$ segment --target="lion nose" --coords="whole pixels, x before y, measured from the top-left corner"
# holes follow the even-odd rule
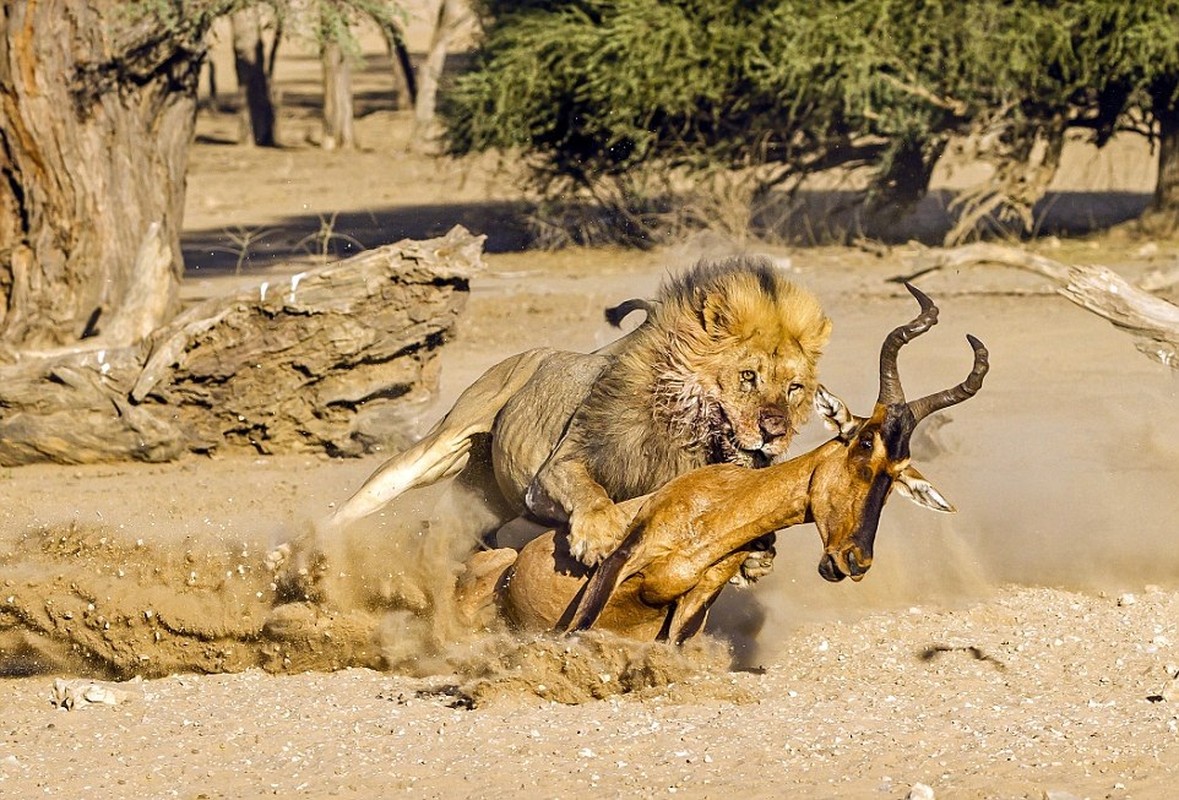
[[[789,419],[785,412],[779,409],[773,408],[768,408],[761,411],[759,422],[759,426],[764,435],[768,438],[776,438],[786,434],[790,431]]]

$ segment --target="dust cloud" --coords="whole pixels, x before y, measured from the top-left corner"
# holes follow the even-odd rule
[[[902,357],[902,377],[912,397],[960,380],[970,360],[962,335],[968,330],[988,342],[994,366],[980,395],[921,427],[913,443],[914,463],[960,509],[956,515],[934,515],[893,496],[883,514],[872,570],[861,583],[828,584],[816,574],[821,548],[813,525],[779,533],[774,573],[750,589],[727,589],[712,613],[708,631],[715,639],[678,654],[654,647],[624,647],[585,637],[522,638],[502,629],[474,633],[455,612],[454,585],[472,548],[470,506],[444,486],[415,491],[362,523],[331,535],[311,524],[281,531],[279,549],[232,539],[265,507],[237,503],[219,538],[162,536],[129,518],[118,525],[107,508],[107,525],[45,523],[0,546],[0,670],[5,674],[51,671],[121,678],[186,672],[230,672],[256,667],[279,673],[367,666],[415,676],[443,676],[480,703],[512,695],[575,701],[613,691],[645,691],[652,687],[717,682],[731,664],[754,667],[771,662],[800,625],[889,609],[970,604],[1011,583],[1110,593],[1179,584],[1179,380],[1168,370],[1137,355],[1124,335],[1056,301],[946,298],[938,331],[912,344]],[[902,297],[885,310],[857,299],[831,303],[839,325],[823,367],[823,381],[862,414],[870,408],[876,391],[874,369],[863,369],[887,328],[910,309]],[[273,489],[293,505],[299,492],[277,469]],[[798,453],[828,436],[813,424],[795,446]],[[127,478],[122,472],[96,484],[101,492],[116,492]],[[186,495],[177,492],[175,518],[186,520]],[[151,524],[167,528],[169,515],[155,515]]]
[[[658,694],[687,702],[705,697],[742,699],[727,677],[730,656],[726,644],[705,637],[682,649],[662,643],[641,643],[597,633],[573,637],[517,634],[500,625],[474,630],[455,606],[455,584],[475,543],[461,531],[469,529],[469,505],[443,485],[407,495],[380,514],[332,535],[310,524],[283,545],[269,550],[226,542],[204,548],[128,539],[118,528],[72,524],[44,527],[21,536],[0,557],[0,674],[62,673],[117,679],[187,673],[237,672],[252,668],[284,673],[365,667],[418,677],[444,676],[454,695],[471,706],[522,698],[574,704],[621,693]]]
[[[999,588],[1012,585],[1052,587],[1094,593],[1138,592],[1153,584],[1171,590],[1179,584],[1179,379],[1172,370],[1141,357],[1125,334],[1058,300],[990,299],[983,310],[975,297],[941,298],[942,324],[902,352],[900,370],[909,397],[935,391],[961,379],[970,363],[964,333],[978,334],[990,347],[992,368],[978,396],[925,422],[913,439],[913,463],[959,510],[950,516],[922,510],[894,493],[883,513],[871,572],[859,583],[827,584],[815,575],[822,548],[813,525],[804,525],[779,534],[774,573],[751,591],[726,591],[712,617],[714,628],[733,635],[740,660],[750,664],[766,663],[801,624],[834,619],[851,620],[872,612],[921,606],[960,607],[986,598]],[[860,414],[870,409],[876,393],[876,372],[861,368],[888,326],[876,308],[852,306],[831,311],[839,322],[823,367],[823,381]],[[830,435],[813,424],[797,444],[800,452]]]

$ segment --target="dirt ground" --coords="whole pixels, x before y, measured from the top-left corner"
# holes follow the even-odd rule
[[[972,798],[1170,798],[1179,766],[1179,377],[1136,352],[1130,339],[1021,273],[982,268],[924,277],[920,285],[940,302],[942,324],[906,350],[900,367],[911,395],[943,388],[968,370],[967,330],[987,342],[993,366],[983,392],[914,442],[915,461],[960,509],[955,516],[933,515],[894,498],[884,513],[872,571],[862,583],[827,584],[816,572],[821,547],[811,526],[781,535],[775,573],[750,590],[728,590],[711,621],[711,638],[678,652],[592,637],[576,641],[497,634],[456,642],[406,610],[376,610],[359,595],[451,561],[432,541],[400,549],[361,529],[343,554],[359,596],[333,607],[284,605],[267,559],[276,546],[305,534],[381,462],[382,454],[349,461],[309,457],[214,457],[165,465],[37,466],[3,471],[0,537],[0,794],[6,797],[570,797],[919,797]],[[906,269],[909,246],[874,254],[846,247],[769,247],[701,235],[649,253],[596,248],[546,253],[519,249],[518,194],[490,162],[459,165],[407,153],[408,115],[376,106],[359,122],[360,153],[324,153],[313,146],[315,122],[297,107],[288,110],[279,151],[239,148],[232,115],[203,113],[191,168],[185,242],[190,300],[294,271],[321,255],[321,241],[343,249],[441,232],[458,221],[490,237],[486,271],[475,280],[459,338],[444,349],[440,399],[418,416],[424,429],[487,365],[536,344],[591,350],[614,336],[600,317],[603,306],[652,292],[666,273],[701,258],[749,250],[770,253],[821,298],[836,326],[821,377],[856,410],[866,411],[876,393],[875,355],[885,332],[912,314],[912,301],[884,279]],[[1106,236],[1035,244],[1054,259],[1107,263],[1132,278],[1179,260],[1179,241]],[[1095,218],[1149,188],[1149,171],[1130,157],[1091,170],[1079,190]],[[314,78],[314,62],[287,55],[284,87],[292,98]],[[86,698],[86,683],[55,688],[75,700],[72,712],[52,704],[56,681],[81,677],[105,681]],[[813,424],[798,451],[825,438]],[[1110,193],[1111,176],[1142,178]],[[377,56],[365,80],[380,83]]]

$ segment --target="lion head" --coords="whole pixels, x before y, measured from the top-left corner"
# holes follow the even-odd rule
[[[703,446],[709,450],[708,460],[763,466],[783,459],[792,438],[811,411],[817,383],[817,363],[832,326],[813,294],[789,281],[770,259],[744,257],[700,264],[666,283],[660,293],[651,322],[665,334],[667,361],[658,372],[654,389],[656,413],[663,416],[669,432],[684,446]]]

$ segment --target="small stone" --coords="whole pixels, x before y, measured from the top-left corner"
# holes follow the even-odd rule
[[[1169,702],[1179,702],[1179,676],[1175,676],[1170,679],[1163,688],[1160,694],[1164,701]]]
[[[935,800],[935,794],[933,789],[929,786],[923,783],[917,782],[912,785],[906,797],[906,800]]]
[[[1049,789],[1044,791],[1042,796],[1043,800],[1081,800],[1081,798],[1070,792],[1061,790]]]
[[[1136,602],[1136,596],[1131,593],[1122,593],[1117,599],[1117,606],[1122,607],[1126,607],[1134,605]]]

